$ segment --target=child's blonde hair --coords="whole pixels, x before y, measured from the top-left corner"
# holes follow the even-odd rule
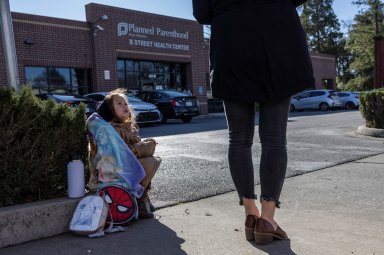
[[[138,129],[138,126],[136,122],[136,118],[135,117],[133,108],[128,104],[128,106],[130,113],[128,118],[124,120],[118,118],[115,112],[113,104],[114,97],[118,96],[122,97],[126,99],[127,103],[129,103],[126,89],[121,88],[117,88],[109,93],[104,99],[113,115],[113,117],[112,122],[121,123],[127,123],[131,124],[131,127]]]

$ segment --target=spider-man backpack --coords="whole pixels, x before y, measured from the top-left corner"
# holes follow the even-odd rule
[[[136,199],[123,187],[118,185],[108,185],[104,186],[97,191],[96,194],[104,198],[104,201],[108,204],[110,213],[106,220],[106,224],[109,225],[111,222],[111,216],[112,218],[112,222],[113,226],[124,226],[133,219],[137,219],[138,213],[138,208]]]

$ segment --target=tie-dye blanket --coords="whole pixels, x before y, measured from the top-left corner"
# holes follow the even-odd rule
[[[143,167],[132,152],[127,145],[112,126],[101,118],[97,113],[93,113],[87,120],[87,126],[90,140],[96,145],[96,153],[92,159],[90,159],[90,184],[92,184],[92,178],[94,186],[89,188],[94,189],[98,188],[108,183],[117,183],[128,189],[137,198],[141,197],[144,188],[140,185],[141,180],[145,177],[145,173]]]

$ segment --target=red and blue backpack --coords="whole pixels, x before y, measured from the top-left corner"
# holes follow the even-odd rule
[[[138,213],[138,207],[136,199],[130,192],[123,187],[118,185],[107,185],[100,188],[96,193],[98,195],[104,198],[104,201],[108,204],[109,208],[109,215],[106,220],[106,224],[108,225],[112,222],[113,226],[124,226],[132,220],[137,219]]]

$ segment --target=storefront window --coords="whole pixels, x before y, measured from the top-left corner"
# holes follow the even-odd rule
[[[125,77],[125,61],[121,60],[118,60],[117,63],[117,71],[118,87],[123,88],[127,87],[126,86]]]
[[[76,94],[84,94],[89,92],[89,88],[90,84],[88,79],[89,75],[89,69],[64,68],[54,67],[29,67],[25,67],[25,72],[26,82],[31,85],[35,93],[44,93],[51,92],[55,93]]]
[[[127,88],[132,91],[139,92],[140,88],[140,81],[139,62],[137,61],[128,61],[127,59],[126,64],[127,70],[126,72]]]
[[[90,91],[90,85],[89,87],[90,81],[89,83],[88,77],[90,77],[90,71],[86,69],[78,69],[75,68],[71,69],[71,85],[72,83],[71,89],[71,93],[76,94],[80,94],[80,95],[89,93]]]
[[[50,92],[57,93],[66,93],[67,91],[71,91],[70,87],[70,69],[66,68],[56,68],[48,67],[48,78],[49,82]]]
[[[170,81],[170,65],[168,64],[164,64],[163,69],[164,67],[164,76],[163,81],[164,79],[164,85],[165,87],[169,87]]]
[[[137,61],[131,61],[127,60],[126,62],[125,60],[126,66],[126,68],[128,72],[138,72],[139,70],[139,62]]]
[[[185,86],[185,82],[184,65],[177,63],[171,63],[153,62],[145,61],[123,60],[118,60],[117,63],[118,76],[119,86],[135,91],[155,89],[158,88],[170,88],[180,90]]]
[[[25,67],[25,69],[26,83],[32,85],[32,87],[35,93],[43,93],[48,92],[47,72],[47,68],[41,67]]]

